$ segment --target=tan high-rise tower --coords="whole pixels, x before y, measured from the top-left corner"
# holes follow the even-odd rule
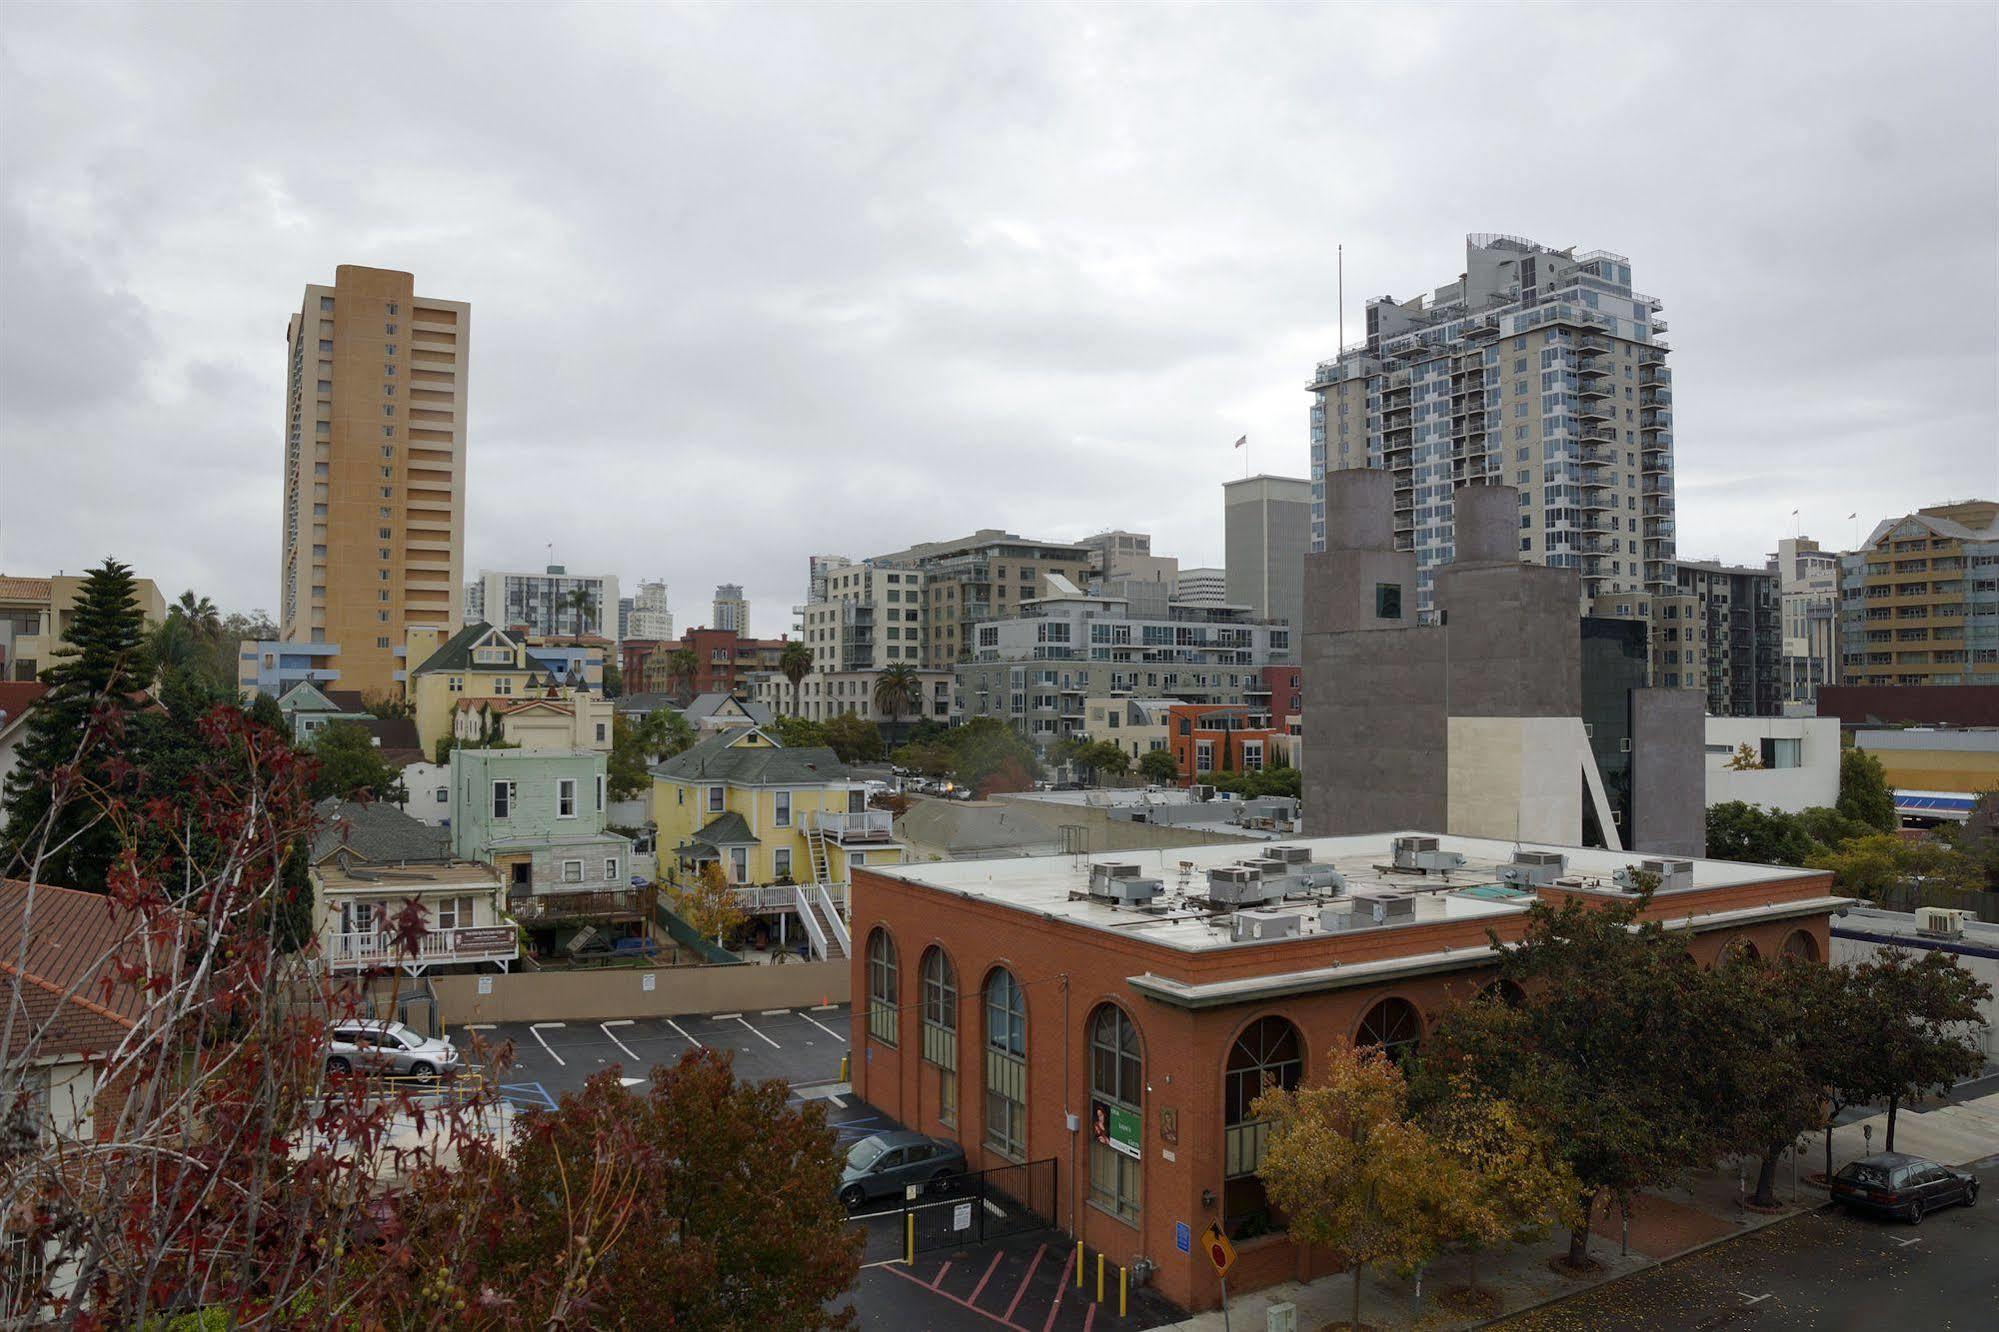
[[[410,273],[342,264],[332,286],[309,285],[289,326],[280,619],[282,639],[338,644],[339,688],[393,694],[408,665],[397,656],[407,627],[460,628],[463,563],[469,304],[415,295]]]

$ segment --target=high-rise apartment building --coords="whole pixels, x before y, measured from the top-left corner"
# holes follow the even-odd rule
[[[1819,686],[1838,683],[1837,637],[1839,584],[1839,554],[1821,549],[1816,541],[1801,537],[1781,539],[1777,553],[1767,558],[1767,568],[1778,577],[1781,604],[1782,642],[1780,677],[1783,703],[1803,708],[1815,705]]]
[[[289,319],[279,634],[284,641],[338,643],[343,688],[388,694],[406,674],[398,652],[410,627],[460,628],[464,538],[469,304],[416,295],[410,273],[341,264],[331,286],[307,285],[300,310]]]
[[[1651,615],[1655,653],[1655,685],[1703,690],[1708,716],[1776,716],[1782,712],[1781,662],[1782,650],[1781,602],[1778,577],[1772,571],[1704,561],[1681,561],[1676,565],[1676,592],[1652,597]]]
[[[663,579],[639,582],[627,623],[628,632],[625,636],[633,639],[664,641],[674,637],[673,618],[670,607],[667,583]]]
[[[827,597],[829,576],[835,571],[849,567],[854,562],[847,557],[836,555],[813,555],[808,557],[808,603],[825,601]]]
[[[548,565],[543,572],[480,571],[479,579],[467,587],[466,615],[502,628],[523,628],[532,635],[555,636],[583,633],[611,637],[615,628],[620,586],[615,575],[571,575],[563,565]]]
[[[1191,605],[1223,605],[1228,601],[1226,573],[1225,569],[1209,567],[1196,567],[1180,569],[1175,580],[1174,600]]]
[[[1842,556],[1840,591],[1842,682],[1847,685],[1999,685],[1999,502],[1967,501],[1931,507],[1878,524],[1858,551]]]
[[[745,598],[741,586],[725,584],[716,586],[712,606],[712,628],[732,631],[746,636],[749,631],[749,604]]]
[[[1431,610],[1430,571],[1454,555],[1453,493],[1461,485],[1507,484],[1519,490],[1519,555],[1530,562],[1577,569],[1582,606],[1607,593],[1674,590],[1672,394],[1660,301],[1633,291],[1629,259],[1606,251],[1555,250],[1515,236],[1468,236],[1465,270],[1455,281],[1405,302],[1383,297],[1367,303],[1366,337],[1319,365],[1310,384],[1314,549],[1327,549],[1323,478],[1340,469],[1379,468],[1392,474],[1393,540],[1418,556],[1418,609]]]
[[[1248,607],[1255,620],[1280,620],[1297,628],[1303,621],[1303,559],[1312,547],[1313,485],[1304,479],[1260,475],[1224,483],[1226,603]]]
[[[1047,576],[1057,575],[1080,587],[1088,582],[1092,551],[1084,544],[1041,542],[995,529],[982,529],[962,539],[918,545],[871,561],[882,566],[912,567],[923,574],[923,666],[944,669],[971,655],[976,623],[1018,615],[1022,603],[1048,594]]]

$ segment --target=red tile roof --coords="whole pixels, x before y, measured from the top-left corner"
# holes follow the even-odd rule
[[[106,983],[108,959],[131,941],[139,923],[128,914],[117,912],[109,898],[99,894],[43,885],[35,886],[32,921],[28,919],[29,887],[24,881],[0,880],[0,1001],[12,1003],[16,992],[32,1030],[39,1030],[38,1052],[49,1055],[95,1052],[114,1046],[134,1026],[144,1007],[144,997],[135,987]]]
[[[15,601],[26,601],[46,603],[52,601],[52,583],[51,579],[17,577],[0,574],[0,600]]]
[[[11,719],[18,716],[24,711],[47,690],[47,686],[39,682],[0,682],[0,717]]]

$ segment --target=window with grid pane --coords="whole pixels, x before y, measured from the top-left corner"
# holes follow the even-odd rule
[[[1142,1053],[1138,1030],[1127,1014],[1115,1005],[1101,1005],[1091,1019],[1089,1037],[1092,1099],[1129,1110],[1142,1119]],[[1137,1222],[1141,1197],[1141,1162],[1093,1133],[1090,1143],[1090,1201],[1129,1221]]]
[[[1026,1087],[1024,995],[1017,980],[1004,968],[994,971],[985,985],[985,1141],[991,1148],[1016,1159],[1026,1158],[1025,1100]]]
[[[885,929],[877,928],[870,936],[868,948],[868,1020],[870,1037],[886,1045],[897,1045],[898,967],[895,945]]]
[[[922,996],[921,1015],[922,1060],[936,1070],[938,1117],[943,1123],[956,1124],[957,1016],[958,993],[954,966],[942,949],[934,946],[924,954],[921,979]]]
[[[1295,1089],[1302,1075],[1302,1045],[1296,1028],[1286,1019],[1266,1016],[1247,1027],[1231,1047],[1224,1074],[1224,1224],[1232,1235],[1255,1219],[1270,1227],[1275,1220],[1258,1172],[1268,1136],[1268,1121],[1256,1118],[1252,1108],[1256,1098],[1269,1089]]]

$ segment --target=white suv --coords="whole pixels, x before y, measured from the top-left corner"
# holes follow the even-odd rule
[[[400,1022],[360,1020],[332,1024],[323,1053],[328,1072],[338,1074],[353,1072],[406,1075],[427,1079],[440,1074],[455,1074],[461,1066],[461,1056],[447,1039],[427,1038]]]

